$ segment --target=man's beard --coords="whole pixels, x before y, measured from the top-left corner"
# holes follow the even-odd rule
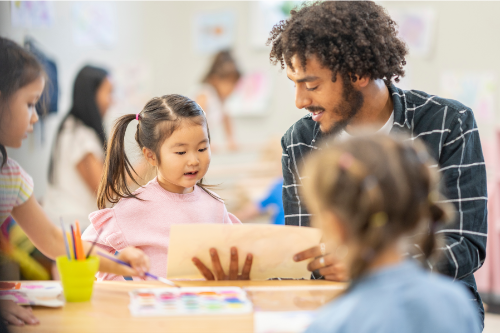
[[[341,131],[345,129],[346,127],[359,111],[364,103],[364,98],[361,92],[353,88],[350,78],[343,78],[343,90],[342,97],[343,99],[340,104],[333,111],[336,115],[342,116],[342,119],[333,124],[329,129],[321,131],[325,137],[332,137],[338,135]],[[311,107],[311,111],[320,111],[325,109],[321,107]]]

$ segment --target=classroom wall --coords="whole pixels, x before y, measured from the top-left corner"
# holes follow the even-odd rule
[[[273,83],[272,97],[264,116],[235,118],[237,140],[242,143],[264,142],[267,137],[281,134],[306,112],[295,109],[293,87],[279,67],[270,65],[268,49],[256,49],[249,45],[249,2],[113,2],[112,6],[116,11],[116,43],[112,48],[98,47],[84,48],[73,45],[71,31],[71,2],[54,2],[56,16],[54,25],[48,28],[26,29],[14,29],[10,23],[10,2],[0,2],[0,34],[21,42],[26,34],[33,36],[56,59],[59,66],[61,94],[60,111],[56,116],[50,116],[44,121],[45,137],[42,143],[40,125],[19,150],[9,150],[10,156],[16,159],[35,179],[35,193],[39,199],[45,191],[49,152],[56,127],[62,116],[68,111],[73,79],[78,69],[87,62],[102,64],[120,72],[118,85],[135,87],[123,74],[123,68],[137,63],[142,72],[140,93],[131,105],[122,105],[119,100],[107,119],[108,125],[117,115],[128,112],[139,112],[141,104],[150,97],[170,93],[187,94],[204,74],[211,59],[209,55],[196,53],[192,40],[192,21],[195,14],[202,12],[214,12],[227,9],[233,10],[237,14],[235,53],[244,72],[259,69],[269,70]],[[414,88],[438,95],[440,91],[440,75],[445,70],[468,70],[491,71],[497,75],[500,71],[500,44],[494,41],[494,32],[500,31],[500,22],[496,17],[500,9],[500,2],[379,2],[388,8],[434,8],[437,14],[437,21],[433,51],[429,57],[422,59],[409,56],[407,60],[411,75],[407,83]],[[494,150],[487,141],[491,141],[499,120],[497,103],[494,121],[479,123],[480,131],[488,150]],[[495,98],[500,97],[498,90]]]
[[[143,36],[146,34],[145,25],[144,5],[139,2],[131,2],[111,3],[116,13],[116,27],[117,35],[116,42],[113,48],[96,47],[78,47],[73,43],[71,2],[54,2],[55,17],[53,26],[45,28],[27,29],[12,28],[10,10],[11,2],[0,2],[0,35],[10,38],[19,43],[23,43],[25,35],[29,35],[36,39],[42,47],[45,52],[55,60],[58,66],[58,75],[60,91],[59,108],[58,114],[49,116],[35,126],[35,131],[23,144],[21,148],[16,150],[8,149],[9,156],[17,160],[34,179],[35,185],[35,194],[40,200],[45,192],[47,181],[47,173],[52,141],[62,116],[68,112],[70,107],[73,82],[78,70],[84,65],[88,63],[112,68],[116,63],[133,62],[141,58],[145,52],[146,46]]]

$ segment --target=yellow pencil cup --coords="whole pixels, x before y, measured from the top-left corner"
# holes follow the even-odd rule
[[[56,262],[61,279],[65,298],[67,302],[83,302],[88,301],[91,299],[95,277],[97,271],[99,266],[99,258],[92,256],[83,261],[74,260],[70,260],[65,256],[61,256],[56,258]]]

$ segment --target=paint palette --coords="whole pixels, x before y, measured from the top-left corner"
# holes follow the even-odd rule
[[[164,316],[197,315],[240,314],[252,312],[252,304],[248,298],[245,291],[237,287],[190,287],[188,288],[169,288],[147,289],[137,289],[130,292],[131,301],[129,306],[132,316]]]
[[[11,300],[21,305],[33,305],[51,307],[60,307],[64,305],[64,300],[62,296],[62,288],[60,283],[55,281],[42,281],[30,282],[0,282],[0,299],[5,300]]]

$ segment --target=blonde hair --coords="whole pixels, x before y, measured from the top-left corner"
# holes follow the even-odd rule
[[[416,243],[420,250],[421,258],[430,262],[436,260],[435,252],[439,239],[436,239],[435,231],[452,217],[451,207],[439,202],[438,179],[438,172],[428,167],[434,163],[422,143],[416,140],[412,141],[376,134],[365,136],[358,136],[346,141],[338,143],[330,141],[323,149],[312,153],[308,158],[302,171],[304,178],[304,197],[308,207],[313,202],[320,209],[329,211],[335,214],[346,229],[348,234],[356,240],[359,245],[358,253],[351,254],[354,259],[348,268],[352,278],[358,278],[365,274],[372,260],[382,251],[399,239],[416,232]]]

